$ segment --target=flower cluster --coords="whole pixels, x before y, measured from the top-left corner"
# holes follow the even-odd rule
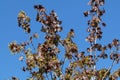
[[[101,26],[105,26],[107,25],[103,22],[102,21],[101,17],[105,12],[105,10],[100,8],[100,6],[101,6],[104,4],[104,0],[90,0],[89,5],[91,5],[92,6],[90,10],[89,11],[85,11],[84,14],[85,17],[88,17],[88,15],[92,15],[92,19],[90,20],[88,20],[88,24],[89,26],[87,30],[89,33],[89,35],[86,39],[86,41],[90,42],[91,44],[95,42],[97,39],[101,39],[102,37],[102,33],[103,33],[100,26],[103,25]]]
[[[78,49],[76,45],[72,40],[72,37],[74,37],[74,31],[75,30],[71,29],[67,36],[64,40],[61,40],[61,44],[65,47],[66,53],[65,52],[65,57],[69,59],[72,59],[73,57],[74,56],[78,53]],[[74,52],[76,54],[73,55]]]
[[[29,79],[46,79],[46,76],[43,74],[49,75],[47,74],[52,73],[52,75],[54,75],[53,79],[57,77],[61,77],[60,76],[62,72],[61,71],[62,60],[61,62],[58,58],[58,53],[60,53],[60,49],[59,51],[58,46],[60,42],[60,37],[58,33],[56,33],[62,31],[61,22],[58,18],[54,10],[51,11],[49,15],[47,15],[45,8],[41,5],[35,5],[34,7],[37,11],[36,21],[40,22],[42,25],[41,31],[45,33],[46,33],[45,40],[46,41],[42,44],[38,43],[38,45],[36,49],[35,47],[32,42],[33,42],[33,38],[38,38],[39,35],[36,33],[29,37],[29,40],[23,44],[18,44],[15,42],[10,43],[9,47],[12,52],[15,53],[19,53],[21,51],[25,54],[26,64],[27,65],[22,68],[23,71],[30,71],[32,78]],[[23,27],[22,28],[28,33],[30,33],[30,29],[29,24],[30,20],[29,17],[26,16],[25,12],[21,11],[18,15],[18,25]],[[27,49],[30,43],[35,51],[36,52],[32,52],[30,48],[28,49]],[[19,60],[23,60],[23,56],[22,55],[19,59]],[[37,68],[37,70],[32,70],[35,68]]]
[[[11,42],[9,45],[9,49],[10,49],[12,53],[18,53],[25,48],[26,43],[18,44],[14,41],[15,42]]]
[[[25,31],[25,32],[30,33],[31,31],[30,26],[29,22],[30,24],[30,19],[26,14],[24,11],[20,11],[18,15],[18,19],[17,17],[18,21],[18,26],[23,28]]]
[[[47,15],[45,11],[46,11],[44,7],[41,5],[35,5],[34,7],[37,11],[36,21],[37,21],[43,24],[41,31],[44,32],[51,34],[53,34],[62,30],[62,27],[60,26],[62,22],[58,20],[58,17],[54,10],[53,9],[50,13],[50,15]]]
[[[105,4],[105,0],[90,0],[88,4],[89,5],[91,6],[91,9],[86,11],[83,13],[85,17],[87,17],[91,16],[91,20],[87,20],[89,21],[87,22],[89,27],[87,28],[87,32],[90,34],[86,37],[86,41],[90,43],[90,46],[91,47],[87,48],[87,53],[90,53],[89,57],[90,56],[94,56],[90,59],[92,59],[94,63],[93,66],[95,67],[97,65],[95,65],[98,59],[101,58],[105,59],[109,57],[112,61],[113,59],[113,63],[115,62],[119,63],[120,61],[120,56],[118,52],[120,49],[119,50],[120,44],[118,39],[114,39],[111,44],[110,42],[108,45],[103,45],[99,43],[97,43],[97,41],[102,39],[102,34],[103,34],[102,30],[102,26],[105,27],[106,25],[105,21],[104,23],[101,17],[104,15],[105,11],[105,9],[101,7]],[[94,67],[93,71],[94,72],[96,73],[93,77],[98,80],[98,79],[102,80],[105,79],[110,76],[110,72],[111,68],[109,69],[103,69],[99,70],[99,73],[97,73],[95,72],[97,71]],[[109,50],[111,51],[110,54],[107,54],[106,51]],[[113,77],[112,79],[108,78],[111,80],[113,80]],[[89,63],[91,62],[89,61],[88,61]],[[88,70],[90,69],[88,68],[87,68]],[[83,65],[83,62],[82,63]]]

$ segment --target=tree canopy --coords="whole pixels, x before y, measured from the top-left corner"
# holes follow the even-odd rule
[[[30,22],[31,22],[29,15],[28,17],[25,11],[20,11],[17,18],[18,20],[18,26],[24,30],[24,32],[28,34],[28,41],[18,43],[14,41],[9,44],[9,48],[13,54],[19,54],[17,53],[24,54],[24,55],[19,58],[20,61],[24,61],[27,63],[26,64],[22,69],[25,73],[26,71],[30,72],[31,77],[26,80],[105,80],[107,79],[112,80],[116,80],[119,76],[120,78],[120,69],[116,70],[115,72],[111,72],[111,70],[115,64],[119,64],[120,58],[119,49],[120,51],[120,43],[119,39],[115,39],[111,42],[105,45],[97,42],[102,40],[102,37],[103,33],[102,29],[107,26],[102,17],[105,13],[106,11],[104,8],[105,0],[91,0],[87,3],[90,7],[90,9],[89,9],[84,12],[83,13],[84,17],[88,17],[88,21],[86,22],[88,26],[89,27],[85,30],[88,34],[88,35],[85,40],[89,43],[88,48],[86,48],[86,51],[77,51],[79,50],[76,44],[73,40],[75,32],[74,29],[70,29],[68,33],[64,39],[62,39],[59,33],[62,32],[63,28],[61,25],[62,21],[58,19],[57,13],[53,10],[51,10],[49,14],[47,13],[46,9],[43,5],[39,4],[38,5],[34,5],[34,9],[36,10],[36,21],[42,25],[40,31],[44,33],[45,33],[44,39],[45,39],[43,43],[38,42],[37,47],[35,47],[33,40],[38,39],[40,34],[36,33],[31,34]],[[107,60],[108,58],[111,59],[112,63],[110,67],[108,68],[103,68],[99,70],[96,68],[96,64],[102,59],[106,59]],[[64,52],[62,55],[60,47],[64,47]],[[11,78],[14,80],[18,80],[17,77],[12,76],[14,77]],[[66,66],[66,62],[70,64]],[[61,60],[60,56],[61,57],[63,58]]]

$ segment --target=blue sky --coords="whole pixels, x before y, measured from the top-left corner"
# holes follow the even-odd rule
[[[14,75],[23,80],[27,77],[29,77],[28,73],[24,73],[21,69],[24,64],[24,63],[19,61],[18,59],[20,55],[17,55],[13,56],[10,52],[8,48],[8,44],[12,41],[16,40],[18,42],[25,41],[27,40],[27,36],[23,31],[22,29],[17,26],[17,15],[20,10],[24,10],[31,19],[31,28],[33,29],[32,32],[36,32],[40,31],[40,25],[36,22],[35,21],[36,12],[33,8],[34,5],[37,4],[41,4],[46,7],[48,13],[51,11],[49,10],[54,10],[56,11],[58,15],[60,20],[62,20],[62,22],[63,30],[61,34],[62,38],[64,38],[68,31],[72,28],[75,30],[75,38],[74,40],[77,44],[80,49],[79,49],[80,51],[85,50],[86,46],[88,45],[86,41],[84,40],[87,35],[86,31],[87,25],[87,18],[84,17],[83,14],[84,11],[89,9],[87,2],[90,0],[10,0],[1,0],[0,5],[0,47],[0,80],[3,80],[9,78]],[[108,27],[103,28],[103,38],[101,42],[101,43],[106,44],[113,40],[115,38],[116,38],[120,39],[120,30],[119,26],[120,20],[120,8],[119,10],[120,4],[120,0],[115,0],[117,1],[111,0],[106,0],[106,3],[104,7],[106,9],[106,13],[103,17],[103,21],[106,22],[107,26]],[[106,66],[108,65],[110,61],[106,61],[106,62],[107,63],[103,62],[98,65]],[[118,65],[114,67],[114,69],[118,68],[120,65]],[[43,34],[39,32],[41,39]]]

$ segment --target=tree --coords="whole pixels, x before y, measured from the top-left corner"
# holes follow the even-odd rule
[[[28,41],[24,42],[23,42],[19,44],[15,41],[10,43],[9,46],[10,49],[13,54],[19,53],[23,53],[25,56],[25,60],[23,60],[23,56],[20,57],[19,60],[24,61],[26,61],[26,65],[21,69],[24,71],[29,71],[31,76],[28,80],[43,80],[45,79],[50,80],[54,80],[58,79],[63,80],[103,80],[107,79],[112,80],[116,80],[120,75],[120,69],[116,70],[115,72],[111,72],[112,67],[117,63],[118,64],[120,60],[120,56],[119,52],[120,42],[118,39],[115,39],[111,42],[106,45],[101,45],[103,44],[98,43],[98,41],[102,40],[102,27],[103,27],[107,26],[105,22],[103,22],[102,17],[105,12],[105,10],[102,6],[105,4],[105,0],[90,0],[88,4],[92,7],[88,10],[84,12],[84,16],[89,18],[91,19],[87,21],[88,25],[87,31],[89,35],[87,36],[85,40],[90,44],[86,50],[87,51],[84,51],[78,52],[78,48],[74,41],[72,40],[74,37],[74,33],[75,33],[73,29],[70,29],[65,39],[61,39],[61,37],[58,33],[62,31],[62,21],[59,20],[55,11],[53,9],[48,15],[45,8],[41,5],[35,5],[34,8],[36,9],[37,13],[36,17],[36,21],[42,24],[41,31],[41,32],[45,33],[45,40],[42,44],[38,42],[37,49],[33,43],[33,39],[35,38],[39,38],[39,34],[37,33],[30,35],[31,31],[30,24],[30,19],[23,10],[18,15],[18,26],[24,30],[29,36],[29,37]],[[100,59],[106,59],[106,61],[108,57],[109,58],[113,61],[112,62],[111,66],[108,68],[103,68],[99,70],[97,70],[96,65]],[[66,53],[62,55],[64,56],[61,60],[59,56],[61,53],[59,46],[64,47]],[[68,60],[69,64],[70,65],[64,65],[66,64],[66,60]],[[13,80],[14,80],[18,79],[16,77],[12,77]],[[105,53],[109,51],[109,54]]]

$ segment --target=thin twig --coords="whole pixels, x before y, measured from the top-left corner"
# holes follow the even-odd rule
[[[97,61],[96,60],[96,50],[94,50],[94,61]],[[93,66],[95,72],[96,69],[96,65]],[[97,42],[97,40],[95,40],[94,44],[98,43]],[[95,62],[95,63],[96,63],[97,62]]]
[[[72,54],[72,58],[76,61],[77,60]]]
[[[61,68],[62,73],[63,73],[63,69],[66,58],[64,58],[62,67]]]
[[[50,72],[51,78],[51,80],[53,79],[52,71]]]
[[[33,43],[31,41],[32,46],[35,52],[35,48]]]
[[[33,42],[32,44],[32,40],[30,40],[29,43],[30,45],[30,42],[35,52],[35,48]],[[29,33],[28,37],[30,38],[31,37]]]
[[[50,80],[47,74],[46,72],[46,76],[48,80]]]
[[[115,62],[115,60],[113,60],[112,64],[104,75],[102,79],[103,80],[104,80],[109,72],[112,68]]]
[[[95,64],[96,62],[96,50],[95,49],[93,53]],[[95,73],[96,69],[96,65],[93,65],[93,70]],[[92,80],[96,80],[96,77],[94,76],[93,75]],[[93,44],[96,44],[97,42],[97,40],[95,40]],[[92,54],[92,53],[93,52],[89,53]]]

